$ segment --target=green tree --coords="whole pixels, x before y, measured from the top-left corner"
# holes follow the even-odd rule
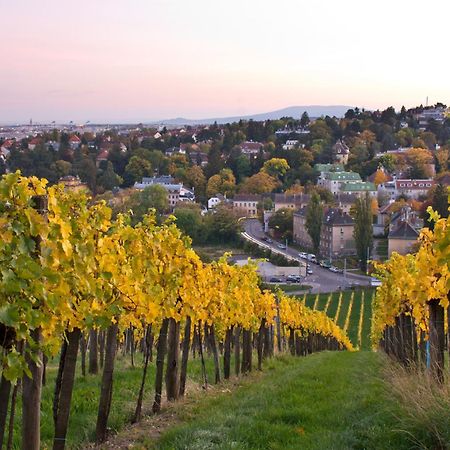
[[[367,261],[373,245],[373,224],[372,201],[368,193],[363,197],[359,197],[356,201],[353,210],[355,224],[353,234],[355,240],[357,255],[360,261],[360,267],[363,272],[367,272]]]
[[[97,185],[102,186],[104,190],[111,190],[115,187],[119,186],[123,181],[123,180],[114,170],[112,162],[108,160],[106,170],[102,171],[104,172],[98,176]]]
[[[318,255],[320,244],[320,239],[323,216],[323,207],[321,203],[320,197],[315,191],[311,196],[310,201],[307,208],[306,215],[306,221],[305,226],[308,233],[312,241],[313,245],[314,252]]]
[[[141,181],[143,177],[150,176],[152,175],[152,167],[150,162],[146,159],[142,158],[138,156],[132,156],[129,161],[125,169],[124,176],[125,184],[129,186],[133,185],[136,182]]]
[[[290,208],[281,208],[276,211],[269,219],[269,227],[275,230],[275,233],[283,239],[287,239],[292,241],[293,227],[293,215],[294,211]]]
[[[205,217],[205,231],[208,237],[208,241],[212,243],[225,243],[236,242],[239,236],[241,229],[241,227],[237,217],[233,210],[227,205],[220,204],[216,207],[215,212],[208,213]]]
[[[439,213],[442,218],[447,218],[449,215],[449,210],[448,212],[449,204],[448,200],[450,191],[443,185],[439,183],[434,188],[432,197],[431,206],[433,210]],[[432,230],[434,227],[434,222],[431,220],[429,220],[429,226]]]
[[[158,219],[160,219],[162,214],[167,213],[169,206],[167,189],[160,185],[152,185],[141,191],[135,191],[124,204],[123,209],[133,211],[133,222],[134,224],[138,222],[142,219],[143,215],[147,214],[150,209],[155,209]]]
[[[304,111],[301,117],[300,122],[300,126],[303,128],[307,127],[310,122],[310,119],[308,113],[305,111]]]
[[[204,237],[203,228],[203,223],[201,214],[198,205],[193,204],[185,203],[176,208],[173,215],[177,218],[176,223],[177,227],[181,230],[188,236],[190,236],[194,244],[202,243],[202,238]]]

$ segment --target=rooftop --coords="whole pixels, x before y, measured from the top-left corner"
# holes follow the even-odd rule
[[[342,171],[344,172],[328,172],[324,175],[328,180],[335,181],[360,181],[361,179],[359,173],[353,172],[348,172]]]
[[[347,182],[341,187],[341,191],[345,193],[346,192],[352,192],[371,191],[376,191],[376,188],[374,183],[370,182],[365,182],[361,181],[357,182],[350,181],[352,182]]]
[[[414,228],[411,224],[405,221],[401,221],[397,227],[397,228],[393,230],[389,233],[388,238],[411,240],[416,240],[419,234]]]

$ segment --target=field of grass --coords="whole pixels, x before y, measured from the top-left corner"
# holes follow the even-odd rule
[[[66,448],[71,449],[82,448],[82,445],[94,440],[100,389],[101,374],[81,376],[80,364],[78,364],[73,396]],[[129,357],[118,355],[114,375],[114,385],[111,410],[108,425],[112,433],[119,431],[129,422],[135,410],[137,397],[142,375],[142,357],[136,357],[136,367],[131,366]],[[51,448],[54,430],[52,414],[52,407],[54,384],[57,371],[57,358],[47,366],[47,382],[42,391],[41,422],[41,430],[42,448]],[[149,365],[143,407],[143,414],[150,414],[154,396],[155,363]],[[188,370],[188,379],[199,385],[202,383],[201,365],[199,359],[189,361]],[[14,449],[20,449],[21,405],[19,394],[18,399],[14,432]],[[206,359],[208,380],[214,380],[214,373],[212,359]]]
[[[390,399],[379,373],[381,362],[380,354],[368,352],[324,352],[303,358],[283,357],[268,361],[265,373],[259,382],[242,386],[236,392],[205,400],[184,416],[183,423],[168,430],[157,443],[144,439],[132,448],[179,449],[300,449],[304,450],[343,449],[405,449],[411,447],[405,435],[396,431],[396,416],[401,413],[397,404]]]
[[[339,313],[336,322],[340,327],[344,328],[351,299],[353,298],[351,311],[348,323],[347,333],[353,345],[364,350],[370,349],[370,339],[372,306],[372,298],[374,294],[374,289],[363,289],[352,291],[342,291],[342,297],[340,292],[336,292],[329,294],[309,294],[303,297],[307,306],[313,308],[315,304],[317,310],[324,311],[328,302],[328,307],[326,312],[333,320],[339,307]],[[360,331],[360,320],[361,308],[364,303],[361,325]],[[340,296],[341,296],[341,306],[338,305]]]

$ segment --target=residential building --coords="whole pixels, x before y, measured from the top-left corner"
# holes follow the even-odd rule
[[[420,197],[428,196],[427,195],[430,189],[435,185],[435,181],[431,179],[397,179],[395,181],[396,197],[401,195],[405,196],[410,199],[417,199]]]
[[[241,150],[242,154],[249,155],[258,155],[261,150],[263,149],[263,144],[258,142],[249,141],[245,142],[244,142],[239,146]]]
[[[177,203],[186,201],[191,202],[195,202],[195,196],[193,191],[184,187],[182,183],[175,183],[175,180],[170,176],[162,176],[160,177],[144,177],[140,183],[135,182],[134,188],[139,189],[144,189],[147,187],[154,185],[159,185],[163,187],[167,190],[168,194],[168,201],[171,208],[175,207]]]
[[[349,181],[341,184],[340,192],[344,194],[353,194],[357,196],[363,196],[367,193],[372,197],[376,197],[377,193],[377,190],[374,183],[370,182],[356,181]]]
[[[319,251],[321,256],[332,258],[355,254],[356,250],[353,236],[354,222],[352,218],[340,208],[328,208],[324,211],[321,230],[321,237]],[[312,242],[306,228],[306,222],[307,206],[294,213],[293,224],[293,237],[295,242],[307,249],[312,249]]]
[[[219,204],[225,201],[226,201],[226,197],[219,193],[214,196],[208,199],[208,209],[213,209]]]
[[[72,150],[76,150],[81,144],[81,139],[76,135],[72,135],[69,139],[69,145]]]
[[[10,152],[13,147],[15,142],[12,140],[8,139],[3,142],[0,147],[0,158],[4,160],[9,156]]]
[[[280,209],[285,208],[296,209],[294,210],[300,209],[305,206],[309,203],[310,196],[306,194],[295,194],[275,193],[274,196],[274,210],[276,211]]]
[[[299,146],[299,140],[287,140],[285,144],[282,145],[283,150],[291,150]]]
[[[322,174],[319,178],[317,183],[318,185],[326,188],[336,195],[339,191],[340,192],[343,185],[348,182],[352,182],[356,181],[361,182],[361,178],[359,174],[355,172],[337,171],[339,172],[322,172]]]
[[[36,148],[36,146],[42,143],[42,139],[39,137],[35,137],[31,139],[28,144],[28,149],[32,151]]]
[[[203,152],[199,151],[190,151],[189,156],[191,163],[198,166],[203,167],[207,166],[209,160],[207,154]]]
[[[247,217],[257,217],[257,207],[258,203],[262,200],[262,196],[255,194],[237,194],[232,200],[233,209],[237,210],[243,214]]]
[[[315,164],[314,166],[314,170],[319,173],[321,177],[323,177],[325,173],[332,172],[344,172],[345,170],[344,165],[342,164],[336,163],[334,164]]]
[[[389,232],[388,239],[388,258],[395,252],[404,255],[411,252],[414,246],[417,242],[417,239],[419,235],[418,231],[406,220],[401,220],[394,229]]]
[[[89,190],[88,186],[86,183],[82,182],[78,176],[74,176],[68,175],[67,176],[61,177],[58,181],[58,183],[62,183],[64,186],[65,190],[76,191],[85,190]]]
[[[347,164],[350,151],[348,146],[341,140],[338,140],[332,149],[333,159],[336,162],[342,164]]]

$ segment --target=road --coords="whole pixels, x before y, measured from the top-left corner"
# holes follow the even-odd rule
[[[305,283],[314,285],[313,292],[330,292],[339,290],[354,285],[358,285],[365,286],[370,285],[370,277],[361,276],[361,275],[334,273],[327,269],[321,267],[317,264],[309,263],[314,274],[308,275],[305,279]],[[280,252],[278,245],[282,242],[273,241],[270,245],[261,238],[265,236],[261,223],[256,219],[246,219],[244,223],[245,232],[256,241],[263,246],[267,246]],[[282,253],[290,256],[298,261],[306,262],[305,260],[298,257],[298,251],[289,247],[285,250],[281,250]]]

